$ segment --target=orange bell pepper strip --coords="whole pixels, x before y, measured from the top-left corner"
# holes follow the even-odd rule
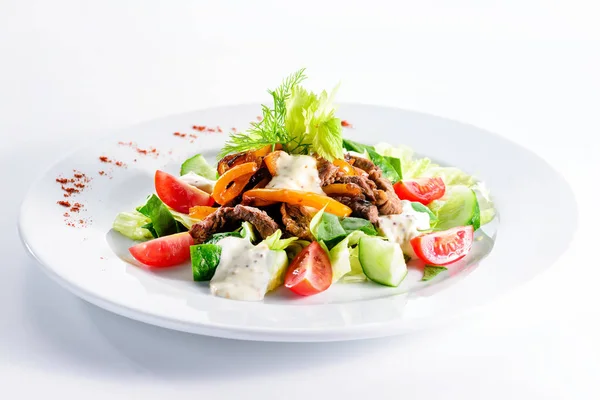
[[[275,150],[281,150],[283,145],[279,144],[274,145],[276,146],[270,145],[264,146],[264,147],[257,150],[253,151],[253,155],[256,157],[264,157]]]
[[[277,175],[277,161],[281,154],[281,151],[275,151],[270,153],[263,158],[263,162],[267,167],[271,175],[273,176]]]
[[[352,176],[356,175],[356,172],[354,168],[347,162],[341,159],[335,159],[332,163],[336,166],[348,176]]]
[[[360,194],[361,192],[360,188],[354,184],[335,183],[333,184],[327,185],[322,188],[324,192],[328,195],[356,196]]]
[[[213,197],[217,203],[223,205],[232,200],[240,194],[258,168],[256,162],[247,162],[249,163],[240,164],[228,170],[219,178],[215,184],[213,192]]]
[[[189,215],[191,218],[198,219],[203,219],[217,210],[218,210],[218,208],[206,206],[194,206],[196,207],[191,207],[189,211]]]
[[[350,208],[343,204],[329,197],[315,193],[288,189],[253,189],[244,193],[243,197],[244,203],[256,204],[255,201],[262,202],[282,202],[294,205],[301,205],[320,209],[324,207],[326,212],[343,217],[349,216],[352,212]]]

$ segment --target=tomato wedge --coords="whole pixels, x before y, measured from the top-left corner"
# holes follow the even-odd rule
[[[328,256],[318,242],[314,241],[305,248],[295,257],[287,271],[285,279],[285,286],[295,293],[299,295],[307,296],[319,293],[329,288],[332,283],[332,267]]]
[[[182,181],[174,176],[162,171],[157,170],[155,176],[155,187],[158,197],[169,207],[178,212],[188,214],[191,207],[198,206],[210,206],[215,203],[211,196],[207,193],[197,188]]]
[[[398,182],[394,185],[394,189],[399,198],[403,200],[407,200],[421,203],[426,205],[437,199],[441,198],[445,192],[445,185],[443,181],[439,176],[434,178],[420,178],[412,180],[406,180]]]
[[[473,226],[462,226],[450,229],[445,231],[435,232],[413,238],[410,242],[413,249],[416,255],[427,264],[436,265],[445,265],[463,258],[470,250],[472,246],[474,233]]]
[[[155,239],[135,245],[129,248],[130,254],[138,261],[148,266],[160,268],[174,266],[182,263],[190,259],[190,246],[194,245],[194,240],[188,232],[184,232]]]

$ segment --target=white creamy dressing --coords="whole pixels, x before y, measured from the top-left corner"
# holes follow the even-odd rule
[[[275,188],[290,189],[311,192],[326,195],[321,188],[321,181],[318,172],[316,159],[310,156],[302,155],[290,155],[282,151],[276,162],[276,169],[277,173],[265,188]]]
[[[207,178],[199,175],[193,172],[189,172],[179,178],[184,182],[193,186],[207,193],[212,194],[216,181]]]
[[[221,258],[214,275],[210,282],[211,294],[230,299],[246,301],[258,301],[263,300],[272,277],[270,266],[274,263],[273,254],[265,243],[253,246],[248,240],[234,237],[228,237],[219,241],[218,245],[222,247]]]
[[[360,153],[353,151],[346,151],[345,153],[351,156],[366,159],[368,160],[369,159],[368,155],[364,153]]]
[[[410,202],[406,200],[401,200],[403,209],[402,214],[388,215],[379,217],[379,231],[389,240],[400,244],[403,253],[408,255],[412,258],[416,257],[415,253],[410,244],[410,240],[415,237],[420,235],[422,230],[430,229],[430,218],[427,213],[415,211]]]

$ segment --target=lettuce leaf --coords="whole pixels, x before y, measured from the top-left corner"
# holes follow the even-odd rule
[[[363,280],[360,275],[364,276],[362,269],[358,260],[358,253],[355,254],[354,267],[353,266],[352,253],[354,249],[361,237],[368,236],[364,232],[357,230],[350,234],[330,250],[329,254],[333,275],[333,283],[348,275],[353,275],[356,279],[355,281]],[[356,268],[356,262],[358,262],[358,268]],[[360,274],[358,274],[358,270],[360,270]]]
[[[367,149],[367,152],[372,162],[382,170],[383,176],[390,180],[393,185],[402,179],[401,163],[400,159],[394,157],[388,156],[383,156],[373,150]]]
[[[442,266],[425,265],[424,270],[424,274],[421,280],[424,281],[428,281],[434,278],[439,274],[447,270],[447,268]]]
[[[354,231],[361,231],[367,234],[373,236],[379,234],[371,222],[365,219],[361,218],[349,217],[341,218],[340,222],[342,227],[348,235]]]
[[[338,217],[332,214],[324,212],[322,208],[312,219],[309,227],[312,234],[317,241],[322,242],[330,249],[342,240],[348,234],[342,226]]]
[[[171,212],[167,207],[157,196],[153,194],[148,199],[146,203],[142,206],[137,208],[137,211],[150,219],[149,223],[143,226],[143,228],[148,229],[152,234],[156,238],[173,234],[187,231],[187,228],[181,223],[175,220]]]
[[[346,139],[343,139],[343,148],[348,151],[351,151],[363,154],[368,150],[375,150],[375,147],[369,145],[365,145],[357,142]]]
[[[262,243],[266,244],[270,250],[284,250],[293,243],[299,239],[297,237],[293,237],[281,239],[282,231],[278,229],[277,231],[265,239],[264,239]]]
[[[182,224],[185,228],[189,229],[196,223],[200,222],[201,220],[202,219],[193,218],[186,214],[178,212],[169,208],[168,210],[169,210],[175,220]]]
[[[290,153],[305,152],[307,147],[329,161],[343,157],[341,120],[335,117],[336,108],[333,104],[333,99],[337,90],[337,86],[329,95],[325,90],[318,96],[298,85],[292,88],[291,95],[286,101],[286,117],[285,126],[292,139]]]
[[[153,237],[152,233],[147,228],[142,228],[151,222],[151,221],[148,217],[136,211],[132,212],[122,212],[118,214],[113,223],[113,229],[118,232],[127,237],[134,240],[143,240],[152,239]]]
[[[205,244],[194,245],[190,247],[191,261],[194,281],[209,281],[213,276],[220,261],[222,248],[218,245],[205,243]]]

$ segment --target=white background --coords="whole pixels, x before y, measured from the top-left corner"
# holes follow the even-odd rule
[[[0,245],[0,398],[146,398],[308,398],[499,399],[600,399],[599,263],[597,242],[600,112],[600,13],[594,1],[527,0],[319,1],[4,1],[0,1]],[[139,121],[210,106],[264,100],[264,90],[301,65],[307,67],[313,88],[330,87],[342,80],[339,100],[391,105],[452,118],[500,133],[545,158],[570,181],[579,203],[580,227],[570,249],[550,270],[471,317],[432,330],[388,339],[332,344],[277,344],[236,342],[173,332],[124,319],[84,303],[49,280],[21,248],[16,229],[18,207],[31,178],[72,148]],[[489,156],[494,163],[510,162],[498,154]],[[540,201],[552,202],[552,193],[539,193]]]

